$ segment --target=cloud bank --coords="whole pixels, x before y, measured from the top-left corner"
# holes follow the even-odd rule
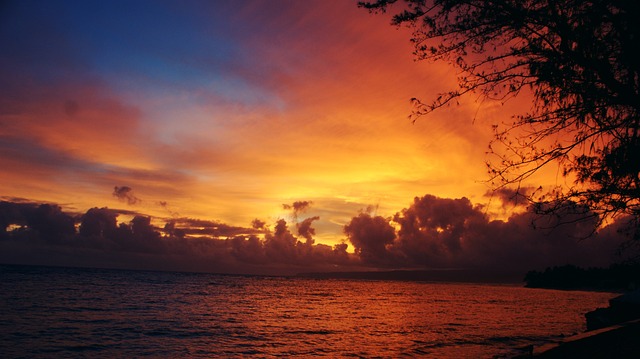
[[[617,249],[627,239],[618,231],[620,224],[610,225],[596,235],[589,236],[595,222],[570,213],[554,217],[542,217],[529,209],[523,212],[514,214],[507,220],[491,220],[482,206],[475,206],[466,198],[452,199],[426,195],[422,197],[416,197],[411,205],[389,218],[362,213],[345,226],[345,233],[363,262],[370,265],[393,268],[484,269],[507,272],[524,271],[569,263],[582,266],[605,266],[621,258],[616,256]]]
[[[518,211],[506,220],[494,220],[487,215],[483,206],[474,205],[466,198],[451,199],[427,195],[415,198],[410,205],[389,218],[362,211],[344,226],[345,242],[332,246],[315,243],[316,230],[312,225],[321,217],[313,216],[298,220],[298,216],[312,204],[304,200],[287,207],[295,212],[293,224],[281,218],[271,225],[257,218],[248,227],[234,226],[217,221],[181,217],[155,218],[134,211],[94,207],[81,214],[66,213],[57,204],[10,200],[0,202],[0,262],[13,263],[217,272],[222,273],[279,274],[319,271],[343,271],[401,269],[474,270],[521,275],[527,271],[556,265],[605,266],[622,259],[614,253],[627,238],[620,233],[621,224],[615,223],[588,238],[593,223],[572,218],[572,214],[555,217],[540,217],[530,209]],[[349,253],[347,241],[356,249]],[[123,215],[131,219],[127,221],[120,220]],[[130,194],[130,188],[122,193]]]
[[[28,202],[1,201],[0,206],[0,262],[6,263],[128,268],[139,269],[196,271],[227,273],[270,274],[294,274],[301,271],[318,271],[329,270],[335,267],[348,268],[358,264],[357,258],[347,253],[347,244],[339,244],[332,247],[324,244],[314,244],[315,228],[311,225],[320,218],[316,216],[306,218],[295,224],[297,235],[292,233],[286,220],[278,219],[272,231],[264,221],[255,219],[250,227],[233,226],[216,221],[188,218],[153,219],[162,225],[153,224],[152,217],[133,211],[94,207],[81,214],[64,213],[59,205]],[[127,222],[118,221],[122,213],[133,218]],[[131,188],[121,192],[127,195],[131,193]]]

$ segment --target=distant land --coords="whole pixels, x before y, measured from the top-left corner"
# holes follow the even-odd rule
[[[317,272],[299,273],[297,277],[324,279],[348,279],[371,280],[410,281],[439,282],[492,283],[519,284],[523,283],[522,275],[495,270],[455,269],[439,269],[437,270],[401,270],[379,271],[354,271],[332,272]]]
[[[574,265],[566,265],[547,268],[543,271],[532,270],[523,275],[496,270],[454,269],[367,271],[310,272],[297,274],[297,277],[325,279],[349,279],[372,280],[409,281],[438,282],[495,283],[514,284],[522,284],[530,288],[538,288],[568,290],[623,291],[640,288],[640,263],[627,263],[625,264],[614,264],[607,268],[581,268]]]
[[[543,271],[530,271],[525,276],[526,287],[535,288],[563,289],[568,290],[584,290],[621,291],[637,289],[640,285],[640,263],[627,263],[623,264],[614,264],[607,268],[591,268],[585,269],[572,265],[568,265],[548,268]]]

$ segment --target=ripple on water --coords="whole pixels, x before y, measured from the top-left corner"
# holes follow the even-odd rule
[[[613,295],[606,293],[562,292],[503,286],[372,281],[326,280],[124,271],[60,269],[39,267],[14,267],[3,271],[0,299],[6,309],[0,310],[0,350],[4,357],[181,357],[244,357],[316,356],[367,357],[432,356],[442,358],[475,357],[493,357],[530,344],[556,340],[560,334],[569,335],[584,329],[583,312],[606,304]]]

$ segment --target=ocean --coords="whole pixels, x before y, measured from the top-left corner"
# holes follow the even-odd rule
[[[585,330],[584,313],[606,304],[616,294],[591,292],[532,289],[509,285],[318,279],[286,277],[241,276],[208,274],[21,266],[0,266],[0,358],[122,358],[145,357],[155,358],[314,357],[395,358],[401,357],[452,358],[486,358],[509,357],[519,353],[523,347],[551,342]]]

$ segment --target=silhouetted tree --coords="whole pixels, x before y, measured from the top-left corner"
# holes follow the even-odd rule
[[[472,93],[486,99],[505,101],[528,89],[534,95],[530,111],[514,117],[512,122],[494,126],[495,138],[490,145],[491,160],[487,162],[492,183],[497,187],[517,185],[550,162],[558,161],[565,175],[574,175],[575,181],[571,188],[554,189],[545,194],[538,191],[528,194],[529,199],[540,204],[539,209],[541,213],[554,213],[565,206],[586,205],[593,210],[587,212],[601,220],[628,214],[636,226],[640,209],[640,73],[640,2],[621,0],[468,0],[377,0],[358,4],[373,12],[393,11],[392,24],[412,26],[416,57],[421,60],[447,61],[460,70],[458,88],[442,94],[429,103],[412,98],[414,105],[413,120],[456,101],[462,96]]]
[[[542,271],[529,271],[524,278],[527,287],[538,288],[575,289],[620,290],[635,289],[640,281],[640,265],[631,263],[621,263],[612,265],[607,268],[591,268],[585,269],[572,265],[549,267]]]

